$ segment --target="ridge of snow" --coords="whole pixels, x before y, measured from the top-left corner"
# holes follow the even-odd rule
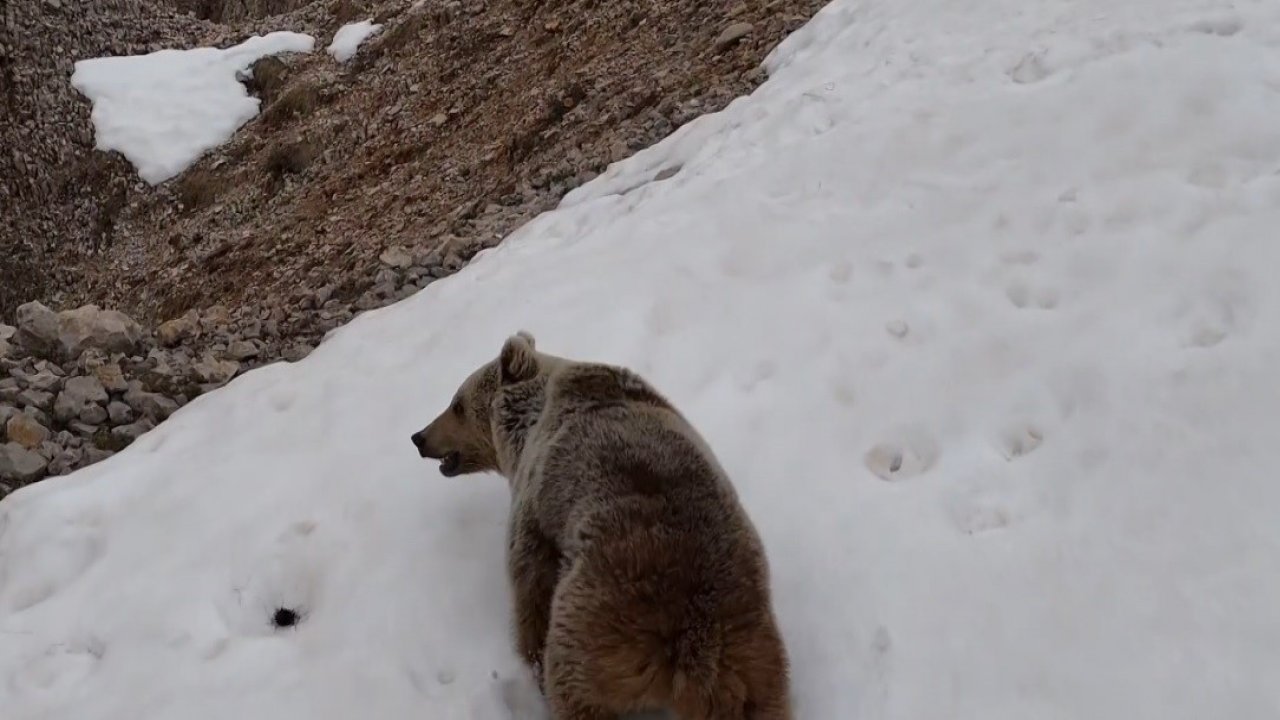
[[[167,49],[141,55],[96,58],[76,62],[70,83],[91,101],[96,148],[104,151],[117,150],[133,164],[143,180],[154,186],[176,176],[197,160],[203,153],[226,142],[236,130],[256,115],[261,101],[250,95],[238,78],[262,57],[288,52],[309,53],[314,49],[314,39],[310,35],[281,31],[250,38],[232,48]]]
[[[354,57],[360,45],[368,38],[382,29],[382,25],[374,23],[371,19],[343,25],[335,34],[327,50],[339,63],[344,63]]]
[[[115,458],[23,489],[0,501],[0,704],[7,720],[438,718],[545,719],[545,707],[511,648],[504,556],[508,488],[493,476],[447,480],[418,458],[407,438],[444,407],[459,382],[518,328],[532,331],[545,352],[633,366],[675,402],[714,447],[768,548],[777,613],[790,652],[797,719],[1274,718],[1280,712],[1280,523],[1279,445],[1280,261],[1280,5],[1199,0],[837,0],[779,46],[766,63],[772,77],[754,93],[615,166],[451,277],[337,330],[304,361],[254,370],[188,405]],[[274,631],[269,620],[278,607],[301,611],[297,627]]]

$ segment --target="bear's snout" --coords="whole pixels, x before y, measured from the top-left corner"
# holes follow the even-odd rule
[[[414,433],[411,437],[411,441],[418,450],[421,457],[426,458],[428,457],[428,452],[426,442],[426,437],[425,430]]]

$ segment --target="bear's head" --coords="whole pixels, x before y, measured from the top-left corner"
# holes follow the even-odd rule
[[[448,408],[411,438],[421,457],[440,460],[440,472],[448,477],[472,473],[498,470],[498,457],[491,421],[494,400],[502,386],[524,381],[535,377],[539,370],[534,338],[529,333],[522,331],[506,339],[498,357],[474,371],[455,393]]]

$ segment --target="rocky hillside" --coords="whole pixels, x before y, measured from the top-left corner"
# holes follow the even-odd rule
[[[327,332],[360,312],[393,302],[448,274],[617,160],[658,140],[691,118],[719,109],[763,80],[760,63],[769,50],[822,6],[817,0],[595,2],[540,3],[515,0],[376,1],[220,0],[10,0],[1,34],[0,209],[0,330],[0,414],[0,481],[10,486],[84,465],[119,448],[177,406],[258,364],[303,357]],[[261,60],[245,84],[261,101],[261,115],[177,178],[152,188],[118,154],[94,151],[88,102],[67,83],[74,60],[110,54],[136,54],[166,47],[227,46],[254,34],[284,29],[311,33],[323,48],[342,24],[370,17],[383,26],[345,65],[322,52]],[[125,314],[137,338],[127,347],[59,348],[32,326],[40,317],[48,335],[71,313],[100,317],[99,307]],[[97,374],[117,371],[123,380],[109,386]]]

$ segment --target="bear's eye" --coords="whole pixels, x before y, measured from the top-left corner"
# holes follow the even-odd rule
[[[457,415],[461,416],[463,413],[463,404],[461,399],[456,399],[452,407],[452,411]]]

